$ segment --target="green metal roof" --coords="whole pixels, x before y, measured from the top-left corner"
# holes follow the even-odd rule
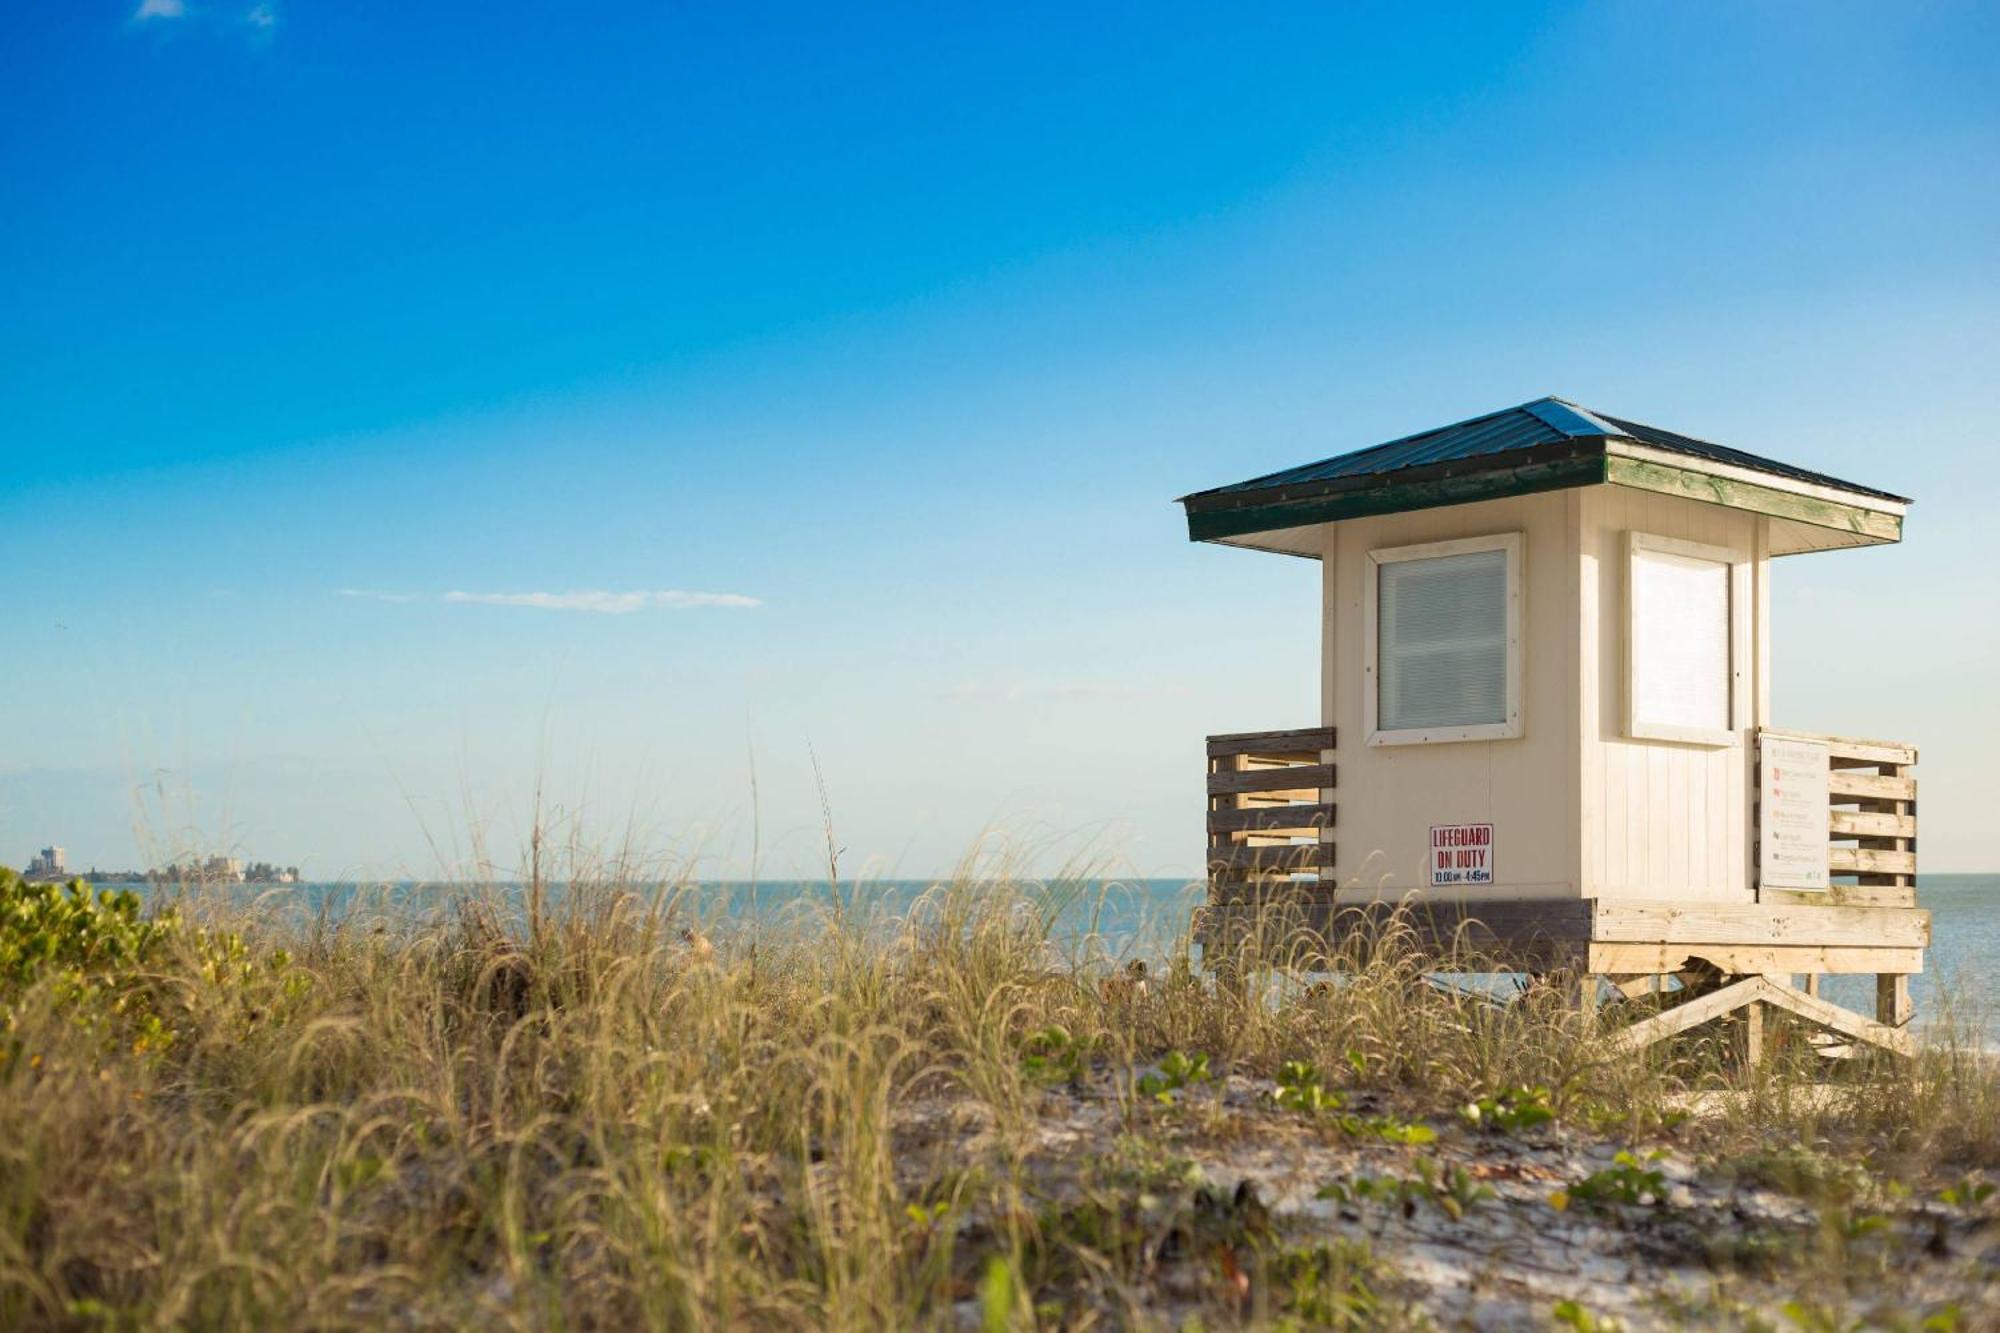
[[[1613,481],[1632,483],[1630,467],[1614,477],[1609,444],[1630,444],[1685,458],[1697,472],[1709,464],[1765,475],[1785,490],[1811,489],[1844,493],[1868,509],[1908,504],[1905,498],[1728,447],[1594,411],[1559,398],[1546,398],[1312,463],[1183,497],[1192,540],[1222,540],[1363,515],[1398,512]],[[1860,530],[1844,515],[1786,514],[1799,521]],[[1716,487],[1716,494],[1693,497],[1735,504],[1735,498]],[[1872,541],[1896,539],[1880,531],[1866,534]]]

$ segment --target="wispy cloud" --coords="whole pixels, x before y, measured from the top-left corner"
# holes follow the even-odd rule
[[[450,602],[615,614],[627,614],[645,609],[752,608],[762,605],[761,599],[741,594],[666,589],[619,592],[599,590],[586,590],[562,592],[479,593],[460,591],[446,592],[442,600]]]
[[[668,589],[627,591],[579,590],[560,592],[477,592],[452,590],[434,598],[441,602],[611,614],[628,614],[648,609],[751,608],[763,606],[761,598],[735,593]],[[434,599],[426,594],[344,587],[336,591],[340,597],[395,603],[410,603]]]
[[[419,594],[356,588],[342,588],[337,590],[337,595],[344,598],[397,603],[407,603],[417,601],[421,599]]]
[[[273,38],[281,19],[277,0],[257,0],[244,9],[206,4],[191,7],[190,0],[140,0],[131,15],[131,23],[148,25],[184,20],[188,26],[219,34],[247,29],[248,41],[261,46]]]
[[[1003,703],[1044,700],[1083,700],[1096,701],[1153,699],[1179,696],[1188,693],[1185,687],[1141,682],[1102,681],[1058,681],[1054,682],[964,683],[940,692],[938,698],[954,701]]]

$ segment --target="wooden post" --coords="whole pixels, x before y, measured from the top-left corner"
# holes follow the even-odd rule
[[[1819,997],[1821,988],[1821,979],[1819,974],[1813,973],[1805,976],[1804,994],[1814,997]]]
[[[1578,1012],[1586,1018],[1595,1018],[1598,1009],[1599,993],[1599,980],[1595,974],[1585,973],[1577,977],[1573,983],[1575,1001]]]
[[[1763,1002],[1753,1001],[1743,1007],[1737,1024],[1736,1037],[1739,1067],[1746,1069],[1753,1068],[1762,1063],[1764,1055],[1764,1006]]]
[[[1913,1008],[1910,996],[1908,976],[1903,974],[1876,974],[1876,995],[1877,1021],[1887,1026],[1898,1028],[1906,1027],[1913,1017]]]

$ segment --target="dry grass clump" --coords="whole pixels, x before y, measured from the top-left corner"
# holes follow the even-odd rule
[[[0,988],[0,1326],[890,1327],[1132,1321],[1164,1245],[1197,1246],[1218,1285],[1186,1296],[1214,1324],[1287,1314],[1313,1323],[1394,1323],[1393,1275],[1362,1249],[1286,1245],[1254,1199],[1192,1191],[1172,1237],[1147,1239],[1119,1229],[1120,1209],[1056,1190],[1033,1163],[1036,1122],[1062,1084],[1110,1087],[1133,1140],[1143,1144],[1155,1103],[1140,1074],[1170,1052],[1201,1052],[1214,1070],[1269,1079],[1290,1061],[1411,1114],[1445,1114],[1484,1093],[1543,1086],[1562,1113],[1625,1122],[1712,1073],[1608,1055],[1596,1027],[1552,988],[1506,1004],[1430,984],[1427,961],[1388,935],[1335,960],[1334,980],[1263,972],[1222,988],[1200,973],[1186,937],[1143,974],[1050,931],[1056,906],[1088,886],[966,876],[938,886],[904,916],[868,917],[848,889],[784,924],[700,920],[700,895],[684,887],[573,882],[552,906],[538,891],[525,914],[484,893],[433,916],[301,922],[192,899],[102,986],[78,987],[75,968],[28,968]],[[1995,1085],[1985,1066],[1950,1058],[1820,1115],[1825,1132],[1869,1130],[1894,1095],[1929,1119],[1927,1150],[1990,1160]],[[1766,1087],[1736,1132],[1766,1134],[1782,1099]],[[1211,1133],[1247,1132],[1219,1114]]]

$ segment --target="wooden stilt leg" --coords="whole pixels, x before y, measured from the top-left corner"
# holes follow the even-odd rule
[[[1573,984],[1575,1002],[1579,1013],[1587,1017],[1595,1016],[1598,1008],[1599,981],[1596,975],[1587,973],[1578,977]]]
[[[1764,1003],[1753,1001],[1743,1007],[1738,1021],[1737,1036],[1738,1047],[1737,1051],[1740,1066],[1747,1069],[1761,1064],[1764,1056]]]
[[[1876,1000],[1877,1021],[1887,1026],[1899,1028],[1907,1026],[1913,1017],[1913,1008],[1910,996],[1908,975],[1900,974],[1877,974]]]
[[[1804,993],[1809,996],[1816,997],[1820,996],[1821,979],[1819,974],[1807,974],[1805,978]]]

